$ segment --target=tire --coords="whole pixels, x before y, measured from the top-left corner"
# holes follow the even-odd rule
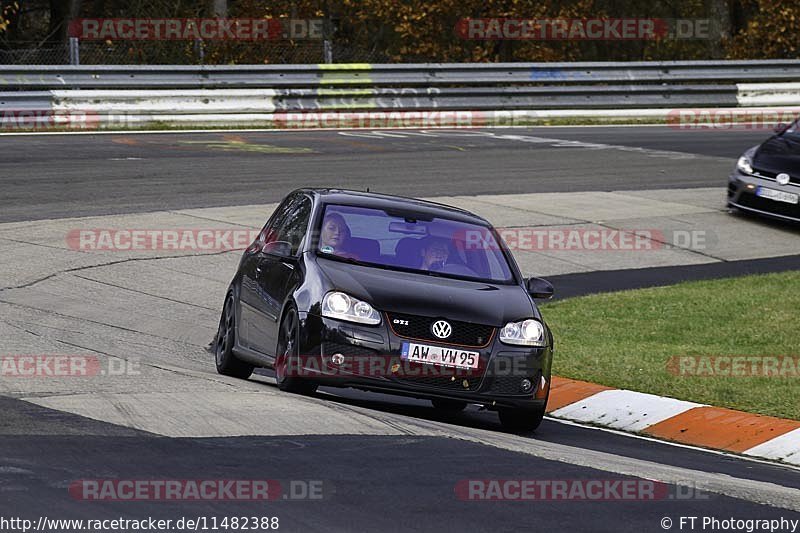
[[[445,399],[434,399],[430,401],[436,409],[443,411],[454,413],[462,411],[466,408],[467,402],[455,400]]]
[[[301,377],[289,375],[289,368],[299,368],[298,344],[297,340],[298,332],[298,317],[296,309],[290,308],[285,314],[280,326],[279,337],[276,353],[275,372],[276,381],[280,390],[292,393],[308,395],[313,394],[317,388],[317,384]]]
[[[536,430],[540,425],[545,414],[545,406],[538,409],[499,409],[499,415],[500,421],[504,429],[510,432],[531,432]]]
[[[215,342],[215,360],[217,372],[220,374],[243,379],[249,378],[255,367],[242,361],[232,352],[235,345],[236,334],[235,313],[233,302],[233,293],[229,293],[226,297]]]

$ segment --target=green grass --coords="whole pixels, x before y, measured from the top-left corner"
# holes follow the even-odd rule
[[[672,286],[586,296],[543,305],[542,312],[554,333],[556,344],[553,374],[602,384],[779,417],[800,419],[800,377],[777,377],[681,376],[669,371],[668,362],[672,356],[800,356],[800,271],[708,281],[688,282]]]

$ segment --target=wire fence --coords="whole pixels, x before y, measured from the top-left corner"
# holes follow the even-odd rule
[[[59,65],[70,64],[93,65],[232,65],[257,64],[373,63],[509,62],[689,60],[706,59],[717,56],[710,51],[711,40],[616,41],[561,41],[511,40],[489,41],[454,39],[449,45],[441,48],[390,45],[378,39],[353,41],[337,36],[316,39],[214,40],[93,40],[73,38],[64,43],[44,43],[0,40],[0,65]]]
[[[39,45],[38,43],[26,42],[19,42],[17,43],[5,43],[10,46],[0,48],[0,64],[17,65],[46,65],[69,64],[70,60],[69,49],[69,44],[55,44]]]
[[[42,44],[27,42],[10,42],[0,43],[0,64],[13,65],[52,65],[71,64],[94,65],[109,64],[132,65],[163,64],[209,65],[220,64],[313,64],[330,62],[349,63],[359,62],[372,63],[390,62],[392,58],[378,50],[366,50],[321,40],[236,42],[221,41],[207,42],[199,41],[85,41],[57,44]]]

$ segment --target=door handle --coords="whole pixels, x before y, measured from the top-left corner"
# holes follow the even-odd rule
[[[286,261],[281,261],[282,265],[292,270],[294,270],[295,266],[290,262]]]

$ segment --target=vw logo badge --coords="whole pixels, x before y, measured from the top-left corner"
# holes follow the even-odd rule
[[[431,328],[432,333],[437,337],[441,339],[445,339],[449,337],[452,333],[452,327],[447,321],[443,320],[439,320],[434,322]]]
[[[790,180],[790,176],[786,173],[781,173],[776,176],[776,180],[778,184],[782,185],[786,185],[789,184]]]

